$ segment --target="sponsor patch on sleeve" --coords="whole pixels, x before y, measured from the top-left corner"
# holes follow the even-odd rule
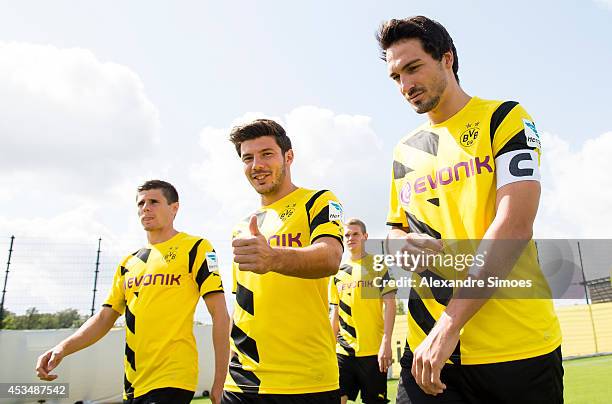
[[[329,201],[329,221],[342,221],[344,220],[343,209],[340,203],[333,201]]]
[[[540,136],[536,128],[535,123],[527,119],[523,119],[524,129],[526,140],[528,146],[537,148],[541,150],[541,143]]]
[[[206,254],[206,258],[207,264],[209,271],[219,270],[218,269],[218,265],[217,256],[215,252],[207,252]]]

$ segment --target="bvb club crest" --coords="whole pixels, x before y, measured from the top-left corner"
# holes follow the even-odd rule
[[[172,246],[174,247],[170,247],[168,252],[167,253],[164,257],[164,260],[168,263],[176,259],[177,254],[178,250],[178,246]]]
[[[295,209],[296,203],[294,203],[286,206],[283,212],[281,213],[280,218],[283,222],[284,221],[292,216],[295,211]]]
[[[469,147],[473,145],[478,137],[480,129],[479,126],[479,121],[474,124],[469,123],[466,125],[466,129],[460,136],[460,143],[465,147]]]

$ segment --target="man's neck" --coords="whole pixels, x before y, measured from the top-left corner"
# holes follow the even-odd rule
[[[270,194],[261,195],[261,202],[262,206],[267,206],[285,197],[298,188],[298,187],[293,184],[289,181],[287,181],[287,184],[282,186],[276,193]]]
[[[447,88],[447,89],[442,96],[436,108],[428,112],[428,117],[431,123],[435,125],[446,121],[460,111],[470,101],[471,97],[466,93],[463,90],[454,80]]]
[[[150,244],[156,244],[164,242],[170,239],[180,232],[171,227],[170,228],[161,230],[151,231],[147,232],[147,239]]]
[[[352,261],[358,261],[364,258],[367,254],[365,251],[354,251],[356,252],[351,252],[350,256]]]

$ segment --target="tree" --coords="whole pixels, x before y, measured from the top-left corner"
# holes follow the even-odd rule
[[[27,309],[25,315],[16,315],[8,311],[5,311],[3,324],[3,328],[8,329],[47,329],[70,328],[77,328],[85,322],[87,318],[85,315],[81,316],[76,309],[67,309],[53,313],[41,313],[34,307]]]
[[[398,315],[402,315],[406,314],[404,303],[404,301],[400,299],[398,299],[396,306],[396,314]]]

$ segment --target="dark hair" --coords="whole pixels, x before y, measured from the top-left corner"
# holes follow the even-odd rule
[[[234,145],[239,156],[241,156],[241,146],[242,142],[258,138],[264,136],[273,136],[283,155],[292,148],[291,141],[282,126],[270,119],[257,119],[247,124],[233,127],[231,131],[229,139]]]
[[[414,16],[403,19],[392,19],[382,23],[376,35],[377,40],[381,49],[382,59],[386,61],[386,52],[388,48],[399,41],[414,38],[419,39],[424,50],[427,53],[436,60],[440,61],[445,53],[451,51],[453,56],[453,64],[452,68],[457,82],[459,82],[458,71],[459,66],[457,53],[451,37],[445,28],[438,22],[423,16]]]
[[[364,232],[364,235],[367,231],[366,230],[366,226],[364,222],[356,218],[352,218],[348,220],[345,225],[347,226],[350,225],[355,225],[359,226],[363,234]]]
[[[178,193],[173,185],[167,182],[160,180],[149,180],[144,183],[137,188],[138,193],[139,192],[156,189],[160,189],[169,204],[171,204],[179,201]]]

